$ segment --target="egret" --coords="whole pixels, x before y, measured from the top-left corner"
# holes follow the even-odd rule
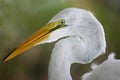
[[[92,13],[86,10],[81,9],[77,8],[67,8],[61,11],[50,20],[47,25],[35,33],[29,38],[24,42],[21,44],[11,53],[2,61],[5,62],[9,60],[23,52],[28,49],[34,46],[39,44],[50,43],[56,41],[57,41],[52,51],[52,52],[48,69],[48,79],[51,80],[72,80],[72,78],[70,74],[70,70],[71,64],[76,63],[78,63],[85,64],[90,62],[97,57],[105,52],[106,44],[104,32],[103,27],[100,22],[96,19]]]

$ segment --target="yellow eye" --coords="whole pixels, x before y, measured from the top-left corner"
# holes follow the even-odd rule
[[[65,20],[63,19],[61,19],[60,22],[60,24],[64,25],[65,24]]]

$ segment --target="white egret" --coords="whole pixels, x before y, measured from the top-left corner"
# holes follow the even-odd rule
[[[5,58],[3,62],[7,61],[12,58],[29,48],[36,45],[41,44],[54,42],[54,41],[58,40],[56,43],[51,55],[50,63],[49,64],[48,79],[51,80],[72,80],[70,73],[70,67],[72,63],[80,63],[85,64],[90,62],[98,56],[105,52],[106,44],[104,32],[102,25],[99,22],[93,15],[91,12],[82,9],[74,8],[68,8],[66,9],[65,9],[60,12],[50,20],[49,24],[34,34],[34,35],[24,42],[12,52],[9,56]],[[67,27],[64,27],[62,26],[67,25]],[[62,27],[64,28],[58,28],[58,27]],[[51,24],[52,22],[52,26]]]

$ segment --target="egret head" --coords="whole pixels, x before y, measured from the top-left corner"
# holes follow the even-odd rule
[[[36,45],[46,43],[50,43],[55,41],[61,38],[62,38],[62,39],[58,41],[53,50],[53,52],[61,52],[65,50],[59,47],[56,46],[62,46],[67,49],[66,50],[69,54],[73,55],[71,57],[72,62],[84,63],[84,64],[89,62],[91,61],[98,56],[104,52],[106,47],[105,37],[103,28],[99,21],[97,20],[91,12],[82,9],[74,8],[68,8],[63,10],[53,17],[48,24],[43,27],[35,33],[24,42],[17,47],[8,57],[4,59],[4,62],[9,60],[14,57],[28,49]],[[68,27],[64,27],[67,25],[68,25]],[[63,39],[63,37],[64,37],[66,38]],[[69,37],[66,37],[67,36]]]

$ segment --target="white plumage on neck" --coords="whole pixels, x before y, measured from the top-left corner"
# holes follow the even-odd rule
[[[70,68],[72,63],[80,63],[85,64],[90,62],[94,59],[100,55],[105,52],[106,45],[104,31],[102,26],[99,22],[93,15],[91,12],[82,9],[74,8],[69,8],[65,9],[60,12],[49,21],[51,22],[56,21],[61,19],[65,19],[67,27],[56,30],[55,31],[51,33],[50,37],[46,40],[41,43],[49,43],[57,40],[60,39],[57,43],[55,45],[54,49],[53,49],[50,61],[49,67],[49,71],[48,76],[49,74],[49,80],[72,80],[70,73]],[[63,38],[64,36],[66,38]]]

